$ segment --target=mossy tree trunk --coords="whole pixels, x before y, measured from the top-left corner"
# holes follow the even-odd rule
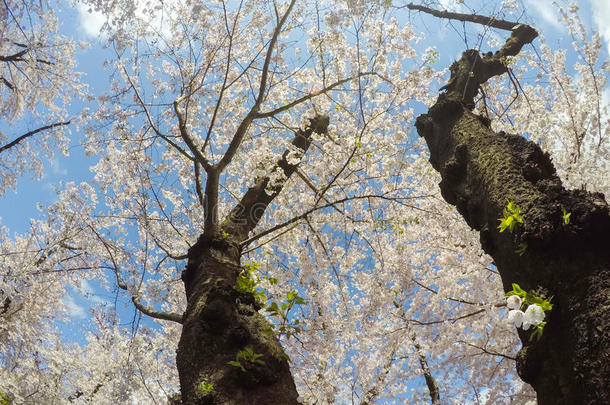
[[[506,57],[517,55],[524,44],[534,40],[538,33],[529,26],[515,25],[510,38],[498,52],[482,56],[475,50],[464,51],[460,60],[451,65],[451,79],[427,114],[420,115],[416,122],[417,130],[425,139],[429,148],[431,165],[442,175],[440,187],[443,198],[455,206],[470,226],[479,231],[482,248],[493,257],[506,291],[512,290],[511,283],[517,283],[526,290],[535,290],[541,296],[554,299],[541,340],[529,340],[530,331],[518,330],[523,346],[517,357],[517,370],[521,378],[536,389],[539,404],[610,404],[610,243],[610,210],[602,194],[564,189],[549,156],[534,143],[521,136],[491,130],[488,120],[473,113],[474,100],[480,85],[492,77],[506,72]],[[498,224],[509,199],[521,208],[523,219],[512,231],[499,232]],[[570,224],[564,223],[562,209],[572,214]]]

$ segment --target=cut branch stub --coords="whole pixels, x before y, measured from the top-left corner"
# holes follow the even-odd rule
[[[525,44],[531,43],[538,35],[534,29],[526,25],[516,25],[512,30],[511,36],[500,50],[494,53],[488,52],[482,58],[477,50],[468,50],[463,53],[459,61],[453,63],[450,68],[451,76],[449,82],[440,90],[446,90],[448,97],[462,102],[471,109],[474,108],[474,99],[478,92],[480,85],[484,83],[492,77],[501,75],[507,71],[507,58],[517,55]]]

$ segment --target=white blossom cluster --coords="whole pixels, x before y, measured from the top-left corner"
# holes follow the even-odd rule
[[[533,304],[529,304],[525,312],[521,311],[522,303],[521,298],[515,294],[507,298],[507,305],[509,309],[508,316],[508,322],[512,323],[516,327],[521,327],[525,330],[527,330],[532,326],[536,326],[543,322],[545,317],[545,313],[539,305]]]

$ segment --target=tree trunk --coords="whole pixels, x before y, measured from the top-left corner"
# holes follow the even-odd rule
[[[190,405],[199,404],[247,404],[284,405],[297,404],[297,391],[291,375],[287,359],[276,337],[272,326],[257,312],[260,308],[251,294],[241,293],[233,289],[241,269],[239,261],[240,252],[238,246],[226,238],[207,240],[202,238],[188,251],[188,264],[182,276],[185,286],[188,305],[184,317],[183,329],[177,352],[177,365],[180,379],[182,403]],[[260,355],[259,361],[238,360],[238,353],[248,348]],[[238,361],[244,368],[229,364],[230,361]]]
[[[246,191],[238,204],[233,208],[222,222],[217,221],[215,203],[218,199],[218,180],[220,173],[217,166],[209,166],[206,187],[206,226],[198,241],[188,250],[188,264],[182,274],[187,300],[187,308],[183,317],[183,329],[177,352],[177,364],[181,388],[181,399],[183,404],[211,404],[288,405],[297,404],[298,394],[289,368],[288,359],[276,337],[276,332],[272,326],[258,311],[261,307],[256,301],[252,293],[239,292],[235,288],[238,276],[242,270],[240,263],[241,252],[250,233],[255,229],[265,210],[282,189],[284,183],[269,187],[270,176],[257,178],[255,184]],[[330,118],[318,115],[310,119],[307,129],[295,131],[292,145],[305,153],[311,145],[311,136],[314,132],[326,133]],[[287,180],[296,170],[298,165],[287,162],[290,150],[286,150],[271,170],[281,170]]]
[[[553,306],[541,339],[529,341],[530,331],[518,330],[523,346],[517,357],[517,370],[521,378],[536,389],[539,404],[609,404],[610,400],[610,212],[603,195],[582,190],[565,190],[548,155],[534,143],[520,136],[491,131],[488,120],[471,112],[479,86],[491,77],[506,72],[505,57],[517,54],[523,45],[536,38],[536,32],[529,27],[518,25],[502,49],[494,54],[489,53],[482,57],[474,49],[464,52],[461,59],[451,66],[451,80],[434,105],[416,120],[417,131],[425,138],[430,151],[430,163],[441,175],[440,189],[444,199],[455,206],[470,226],[479,231],[482,248],[493,257],[506,291],[511,290],[511,283],[518,283],[524,290],[534,290],[540,295],[552,299]],[[521,208],[524,223],[518,223],[513,231],[499,232],[498,224],[509,199]],[[562,209],[571,213],[571,222],[565,224]]]

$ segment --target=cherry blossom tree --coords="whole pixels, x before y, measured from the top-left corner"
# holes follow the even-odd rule
[[[9,338],[1,353],[23,346],[22,357],[3,357],[0,393],[10,400],[86,402],[295,404],[300,403],[504,403],[549,402],[546,381],[557,379],[557,364],[539,369],[530,365],[557,353],[545,342],[561,340],[560,324],[571,333],[578,330],[561,316],[586,313],[578,305],[595,305],[595,294],[572,296],[545,278],[554,268],[569,269],[557,259],[529,270],[543,246],[523,235],[537,223],[521,189],[537,189],[515,185],[512,195],[479,193],[480,209],[468,210],[458,184],[502,185],[502,174],[469,178],[458,171],[473,164],[459,161],[445,122],[455,116],[475,117],[477,137],[507,139],[539,151],[523,138],[500,134],[500,130],[523,133],[552,153],[560,177],[568,187],[581,180],[591,190],[607,192],[608,180],[584,171],[607,168],[607,112],[601,98],[608,66],[599,62],[599,37],[587,35],[573,7],[563,15],[574,36],[580,76],[569,76],[561,51],[533,44],[532,51],[511,44],[489,46],[503,53],[487,55],[509,84],[460,70],[456,61],[443,96],[434,104],[444,71],[435,70],[436,49],[423,47],[405,9],[384,1],[251,1],[206,3],[188,0],[143,3],[117,0],[85,2],[108,18],[103,31],[116,57],[105,63],[114,81],[93,114],[84,147],[97,158],[92,183],[69,184],[28,235],[3,239],[1,329]],[[124,329],[111,305],[91,308],[95,325],[82,347],[54,339],[52,317],[63,308],[35,308],[36,302],[59,302],[68,287],[84,289],[86,283],[96,283],[127,297],[138,313],[157,320],[157,324]],[[505,294],[515,282],[554,304],[539,341],[529,342],[529,333],[509,323]],[[592,211],[567,198],[554,226],[573,237],[558,241],[567,253]],[[415,135],[415,109],[420,102],[432,109],[416,123],[428,145]],[[459,93],[454,111],[433,115],[441,101]],[[16,303],[41,317],[22,333],[9,333],[32,319]],[[539,152],[550,183],[561,189],[547,157]],[[604,336],[604,325],[583,319],[585,330]],[[503,215],[507,197],[515,201],[523,213]],[[519,155],[508,142],[502,152],[507,166]],[[55,286],[39,292],[36,281],[57,277]],[[484,214],[488,235],[479,242],[480,218]],[[501,234],[497,226],[511,217],[516,224]],[[606,201],[595,194],[602,217]],[[490,36],[482,32],[478,49]],[[470,92],[463,101],[464,80]],[[465,158],[475,156],[465,145]]]
[[[64,132],[69,122],[64,106],[74,97],[81,97],[84,88],[78,81],[78,75],[74,71],[75,62],[73,54],[79,44],[60,34],[60,29],[54,9],[55,2],[41,1],[4,0],[0,5],[0,157],[0,195],[15,185],[18,178],[30,170],[37,177],[41,177],[44,158],[52,157],[57,149],[67,155],[67,139]]]

